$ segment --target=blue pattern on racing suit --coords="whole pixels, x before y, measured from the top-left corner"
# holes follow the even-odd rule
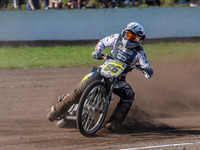
[[[134,65],[138,62],[140,63],[141,67],[144,71],[142,72],[144,73],[146,78],[149,78],[153,76],[153,70],[150,65],[149,61],[147,60],[146,55],[144,49],[140,45],[134,49],[131,50],[124,48],[122,44],[120,39],[118,39],[122,36],[119,34],[116,34],[106,37],[99,41],[95,49],[96,52],[100,52],[104,49],[108,47],[113,47],[110,53],[110,54],[115,55],[116,58],[124,62],[129,64]]]

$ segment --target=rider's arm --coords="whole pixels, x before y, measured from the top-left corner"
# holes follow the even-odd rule
[[[102,51],[104,49],[108,47],[112,47],[115,43],[117,40],[119,36],[119,34],[113,34],[115,35],[108,36],[100,40],[97,44],[95,48],[95,50],[92,54],[93,58],[98,59],[98,57]]]
[[[140,53],[138,60],[141,66],[141,70],[142,69],[144,74],[146,78],[151,78],[153,75],[153,70],[151,66],[150,65],[149,61],[147,59],[146,54],[144,50],[141,50]]]

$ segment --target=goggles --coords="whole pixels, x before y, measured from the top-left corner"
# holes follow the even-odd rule
[[[125,31],[125,33],[124,38],[130,40],[132,42],[136,42],[138,39],[137,35],[129,31]]]

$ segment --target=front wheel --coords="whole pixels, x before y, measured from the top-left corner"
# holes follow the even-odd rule
[[[85,90],[82,95],[80,99],[79,104],[76,123],[79,130],[82,135],[87,136],[93,136],[101,127],[101,126],[103,123],[107,113],[108,105],[106,105],[104,111],[103,109],[104,101],[105,103],[106,99],[108,93],[107,86],[103,83],[99,81],[94,81],[96,82],[92,82]]]

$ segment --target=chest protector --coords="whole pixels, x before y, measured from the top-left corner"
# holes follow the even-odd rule
[[[137,54],[137,51],[133,49],[131,49],[131,50],[124,47],[123,48],[122,40],[122,36],[120,35],[116,43],[111,51],[111,53],[110,54],[115,58],[129,65],[131,64]]]

